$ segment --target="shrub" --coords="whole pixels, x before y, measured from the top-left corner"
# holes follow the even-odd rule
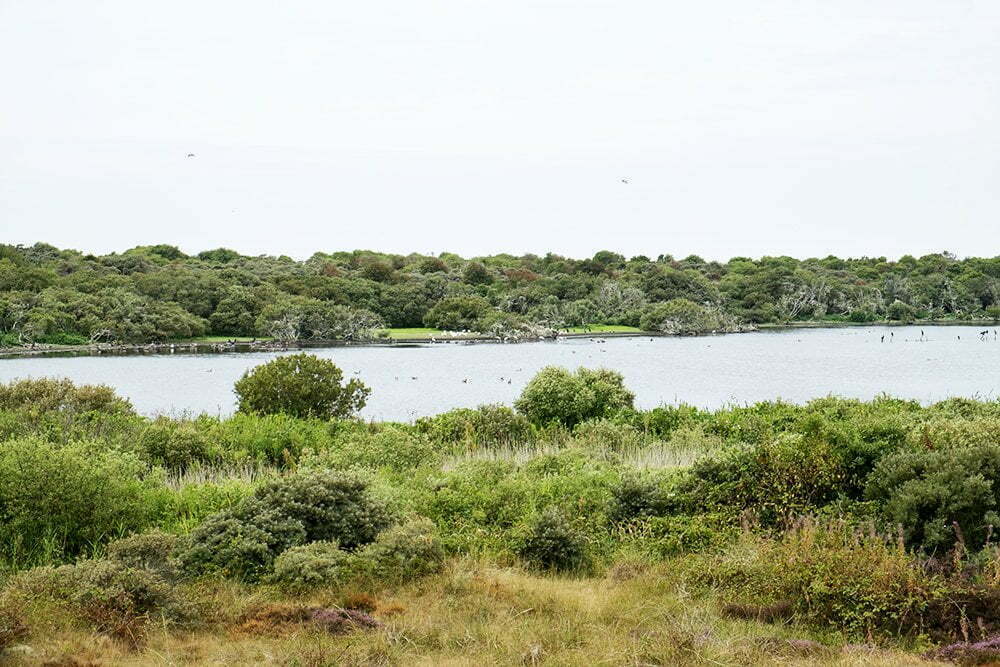
[[[357,576],[360,568],[359,557],[349,552],[341,550],[335,542],[320,541],[288,549],[275,558],[272,579],[275,583],[293,589],[302,590],[319,587],[343,585]]]
[[[684,298],[676,298],[664,303],[650,304],[643,310],[638,324],[643,330],[683,335],[693,335],[721,331],[736,331],[736,319],[717,308],[703,306]]]
[[[154,572],[168,579],[175,579],[178,573],[175,561],[175,551],[178,545],[178,536],[155,530],[120,539],[108,544],[106,550],[106,558],[123,564],[129,567],[146,569]]]
[[[611,490],[611,500],[608,512],[609,519],[614,522],[623,522],[651,516],[661,516],[676,511],[679,505],[675,490],[661,481],[647,476],[626,475]]]
[[[164,490],[160,481],[147,475],[147,467],[132,454],[101,450],[93,445],[78,443],[61,447],[35,438],[0,441],[0,553],[11,559],[32,562],[48,557],[58,559],[75,556],[101,543],[127,533],[144,529],[157,517],[163,502]]]
[[[518,555],[530,563],[541,568],[565,571],[582,567],[586,561],[586,540],[582,533],[575,529],[565,514],[555,508],[548,508],[535,518],[528,528],[518,547]]]
[[[241,460],[248,458],[284,468],[297,462],[305,451],[322,449],[329,443],[328,422],[315,419],[302,419],[286,414],[270,414],[266,415],[238,413],[227,419],[211,423],[206,430],[208,436],[224,452],[224,456],[232,460]]]
[[[570,427],[585,420],[612,416],[618,411],[632,407],[634,395],[624,387],[622,374],[605,369],[592,370],[581,368],[574,373],[562,368],[551,366],[543,369],[529,382],[515,403],[516,409],[527,417],[532,423],[540,425],[559,423]]]
[[[71,603],[96,630],[131,642],[141,638],[142,629],[148,621],[181,622],[190,619],[193,614],[193,607],[180,595],[179,590],[153,571],[128,565],[114,560],[95,560],[82,563],[76,567],[75,581],[69,599]]]
[[[27,409],[34,412],[63,411],[82,413],[93,411],[116,414],[129,414],[133,412],[130,402],[116,395],[112,388],[104,385],[85,385],[77,386],[69,379],[38,378],[22,380],[0,385],[0,409],[7,410]]]
[[[280,357],[250,370],[236,383],[234,389],[238,399],[239,412],[262,414],[283,413],[298,417],[326,419],[349,417],[364,407],[370,389],[358,380],[352,378],[347,384],[342,383],[343,372],[331,361],[303,353]]]
[[[213,573],[254,581],[269,572],[275,558],[282,552],[305,541],[305,531],[301,523],[273,511],[268,511],[254,503],[244,503],[238,510],[221,512],[211,516],[193,530],[178,556],[184,569],[193,574]]]
[[[509,445],[526,441],[531,435],[531,425],[526,417],[503,405],[483,405],[473,409],[461,408],[432,417],[419,419],[416,426],[435,441],[451,444],[467,442],[490,447]]]
[[[770,605],[784,601],[791,602],[797,615],[816,624],[828,626],[857,635],[886,634],[919,634],[937,625],[936,620],[944,608],[959,603],[951,596],[946,578],[927,571],[920,562],[899,545],[886,540],[873,532],[856,529],[842,523],[822,524],[803,522],[777,540],[748,535],[722,555],[710,557],[696,565],[692,563],[694,579],[723,589],[739,604]]]
[[[359,428],[347,429],[335,435],[327,449],[318,455],[314,461],[304,459],[300,462],[304,466],[321,466],[327,468],[349,469],[354,468],[376,469],[385,468],[397,471],[403,471],[436,461],[437,454],[433,446],[426,436],[402,425],[389,425],[373,430],[365,424]]]
[[[909,323],[913,321],[916,310],[914,307],[899,300],[895,300],[887,307],[887,315],[889,319],[902,322]]]
[[[736,447],[696,460],[680,485],[679,492],[689,507],[708,509],[727,507],[737,510],[753,510],[765,525],[775,525],[783,519],[811,512],[834,500],[841,488],[844,472],[840,458],[826,444],[809,440],[798,434],[786,434],[760,445]]]
[[[254,497],[261,506],[300,523],[305,531],[305,542],[332,541],[349,550],[372,542],[381,531],[392,522],[385,506],[371,497],[365,482],[353,476],[332,471],[306,471],[265,483],[255,492]]]
[[[147,428],[140,435],[139,446],[145,458],[154,464],[177,470],[183,470],[193,464],[210,462],[217,458],[206,436],[194,423],[159,417],[148,424]]]
[[[941,450],[903,451],[881,460],[871,474],[866,492],[867,498],[881,503],[886,519],[901,526],[908,543],[930,549],[950,546],[961,538],[970,549],[983,545],[992,531],[1000,526],[1000,445],[990,443]]]
[[[385,507],[370,496],[365,483],[353,477],[329,471],[299,473],[265,483],[252,496],[233,509],[214,514],[193,530],[179,556],[184,568],[191,573],[217,572],[223,575],[255,580],[269,572],[276,557],[287,549],[316,541],[334,542],[349,550],[368,544],[391,522]]]
[[[445,555],[434,524],[426,518],[420,518],[388,529],[379,535],[376,541],[364,548],[360,553],[371,573],[380,581],[403,582],[439,571],[443,564]]]
[[[171,583],[155,571],[109,559],[95,559],[58,567],[40,567],[20,573],[11,580],[5,592],[12,603],[24,604],[41,603],[64,605],[98,631],[132,643],[142,638],[147,622],[154,621],[163,624],[183,623],[195,619],[197,609],[184,595],[182,589]]]
[[[425,326],[451,331],[472,330],[476,328],[478,322],[491,308],[490,303],[481,297],[473,295],[447,297],[440,300],[424,315],[423,320]]]

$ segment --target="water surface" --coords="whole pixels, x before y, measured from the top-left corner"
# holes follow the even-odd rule
[[[363,416],[375,419],[405,421],[455,408],[494,402],[511,404],[531,377],[545,365],[607,367],[620,371],[642,407],[684,402],[706,408],[776,399],[799,402],[832,394],[867,399],[883,392],[928,403],[953,396],[996,398],[1000,387],[1000,341],[992,331],[982,340],[979,328],[952,326],[929,327],[865,327],[777,330],[725,336],[697,337],[580,338],[528,344],[443,344],[414,347],[344,347],[309,350],[338,364],[348,377],[359,377],[373,389]],[[0,381],[29,377],[67,377],[78,383],[103,383],[112,386],[145,414],[205,413],[226,415],[234,411],[233,383],[250,368],[286,352],[0,359]]]

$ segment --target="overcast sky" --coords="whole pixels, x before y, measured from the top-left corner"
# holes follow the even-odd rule
[[[0,0],[0,242],[44,242],[95,252],[119,251],[138,244],[172,243],[189,252],[225,245],[247,253],[292,254],[360,248],[399,252],[553,252],[581,258],[605,247],[628,255],[691,254],[719,260],[737,255],[902,255],[950,249],[960,255],[1000,255],[1000,3],[995,0],[524,1],[272,1]]]

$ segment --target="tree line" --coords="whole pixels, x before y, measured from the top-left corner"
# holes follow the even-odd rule
[[[272,337],[284,340],[371,338],[384,328],[430,327],[450,331],[474,331],[501,336],[599,324],[622,325],[675,334],[738,330],[741,326],[802,321],[861,322],[1000,318],[1000,258],[959,258],[947,252],[890,261],[886,257],[839,258],[737,257],[723,263],[692,255],[679,260],[670,255],[627,257],[607,250],[585,260],[550,254],[543,256],[501,254],[467,259],[451,253],[398,255],[362,250],[315,254],[303,262],[284,256],[246,256],[225,247],[189,255],[172,245],[143,246],[101,256],[39,243],[31,246],[0,245],[0,344],[119,342],[151,342],[211,335]]]

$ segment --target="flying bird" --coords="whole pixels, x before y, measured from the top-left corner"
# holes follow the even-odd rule
[[[629,184],[629,180],[625,178],[622,178],[621,181],[621,183],[625,184]]]
[[[188,158],[192,158],[195,157],[195,154],[193,153],[189,153],[185,156]]]

